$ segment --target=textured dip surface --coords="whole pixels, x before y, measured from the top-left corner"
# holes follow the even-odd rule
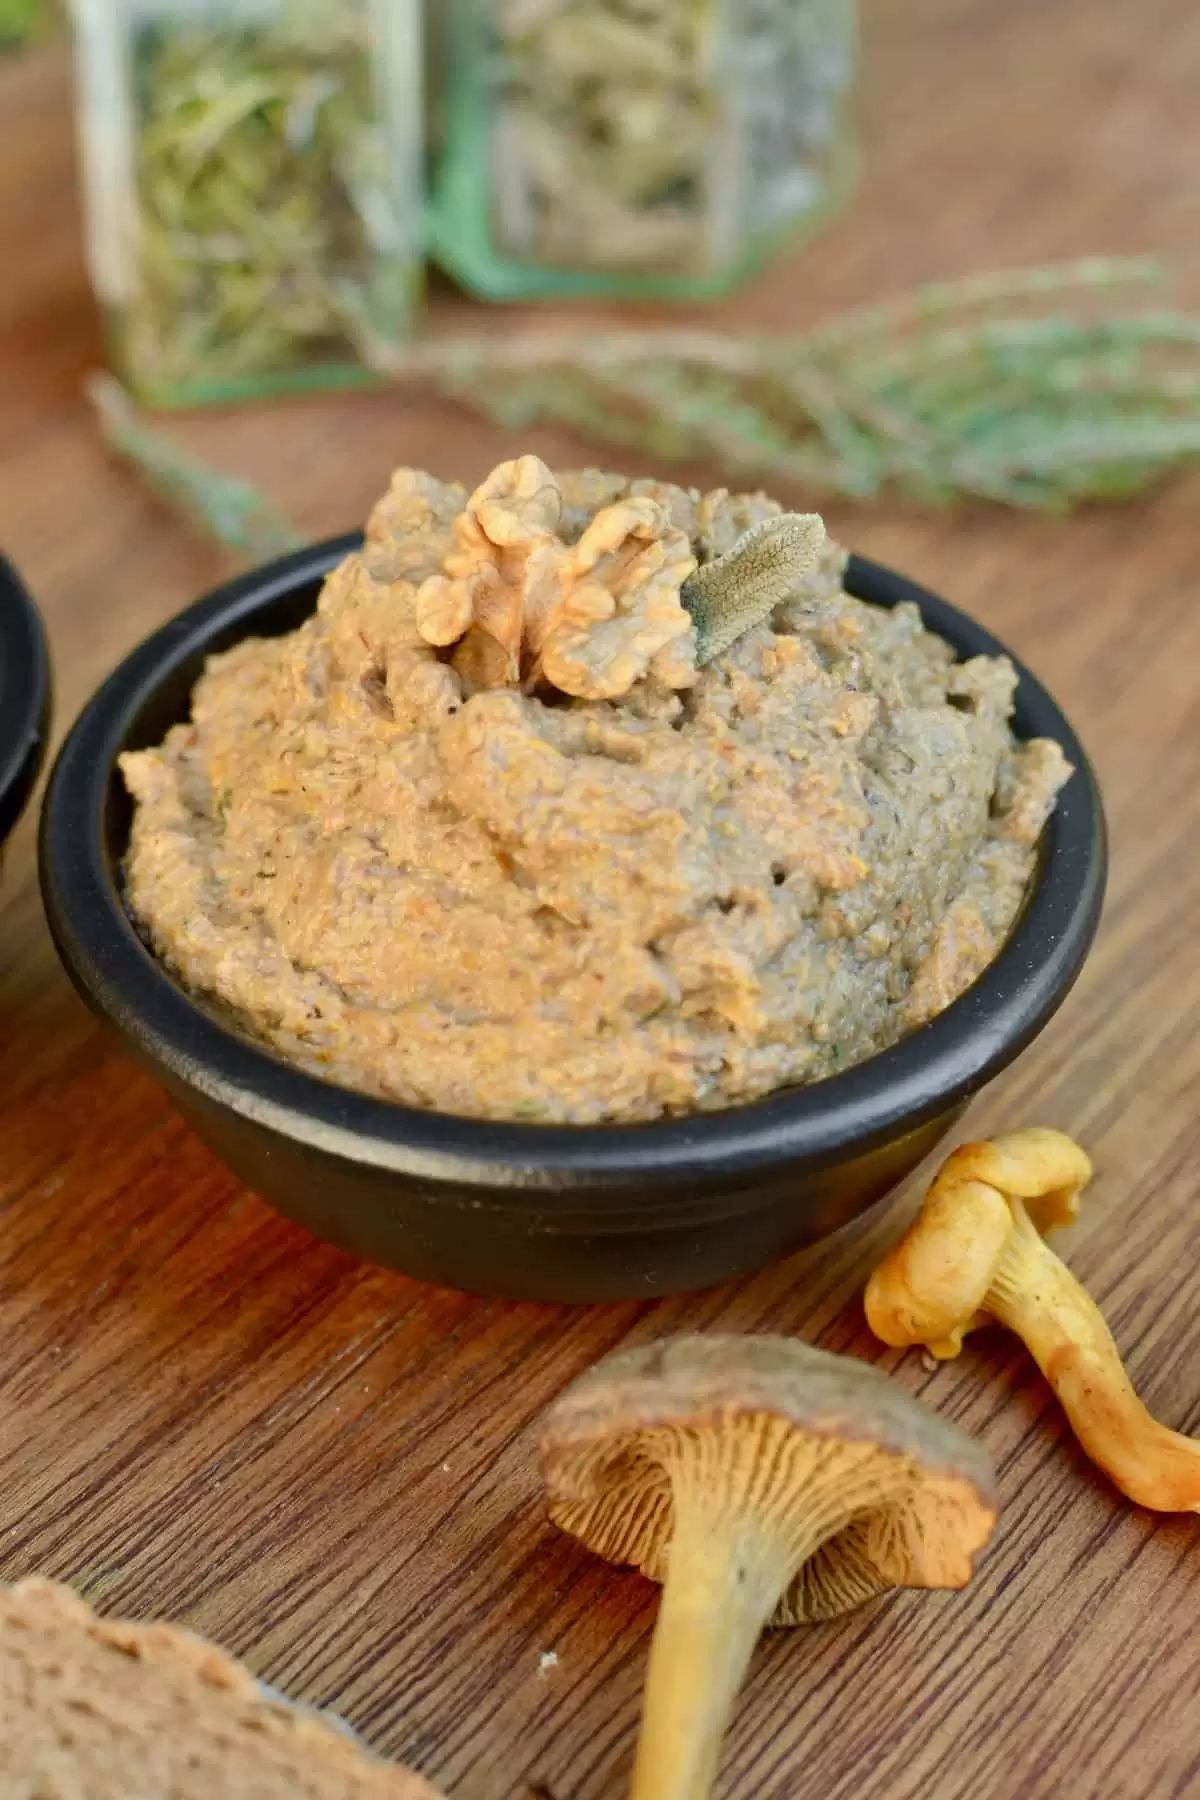
[[[1009,722],[1016,675],[1006,659],[960,662],[911,607],[877,610],[842,591],[843,557],[831,544],[783,602],[702,669],[678,594],[688,572],[725,554],[746,529],[781,510],[761,496],[706,495],[589,472],[555,478],[532,457],[499,470],[477,494],[401,469],[370,520],[366,545],[329,576],[314,617],[289,637],[246,641],[210,661],[194,692],[192,719],[121,763],[136,808],[126,866],[127,904],[151,946],[187,988],[220,1002],[280,1055],[333,1081],[404,1102],[467,1115],[583,1123],[718,1108],[829,1075],[886,1047],[951,1003],[998,952],[1022,902],[1043,824],[1069,768],[1055,743],[1014,741]]]

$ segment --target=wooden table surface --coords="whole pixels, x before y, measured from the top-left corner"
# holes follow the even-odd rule
[[[228,1644],[275,1684],[346,1714],[380,1750],[408,1758],[462,1800],[527,1794],[593,1800],[622,1791],[656,1589],[599,1564],[546,1525],[531,1451],[538,1414],[569,1377],[613,1346],[685,1326],[784,1330],[875,1361],[985,1441],[998,1466],[1003,1509],[993,1548],[961,1596],[901,1596],[824,1628],[773,1635],[761,1648],[728,1745],[722,1793],[745,1800],[1198,1796],[1200,1781],[1200,1521],[1137,1512],[1092,1473],[1030,1362],[1012,1341],[985,1333],[950,1367],[880,1355],[860,1316],[863,1272],[897,1227],[898,1210],[738,1287],[676,1301],[571,1311],[470,1299],[357,1264],[281,1221],[232,1180],[78,1004],[58,968],[39,911],[29,818],[10,845],[0,895],[0,1573],[60,1575],[108,1609],[170,1615]],[[1099,942],[1080,987],[1040,1042],[973,1107],[972,1132],[1042,1120],[1079,1135],[1100,1171],[1068,1255],[1108,1312],[1140,1389],[1164,1420],[1200,1432],[1200,718],[1199,481],[1144,501],[1055,522],[972,509],[947,518],[887,507],[831,510],[840,534],[972,607],[1034,665],[1075,718],[1098,763],[1114,836],[1111,894]],[[1092,251],[1158,251],[1181,258],[1183,291],[1200,300],[1195,120],[1200,109],[1200,16],[1192,1],[881,0],[867,11],[866,183],[854,207],[811,248],[778,265],[728,308],[728,317],[780,326],[938,276]],[[66,72],[58,52],[0,65],[3,405],[0,541],[26,573],[50,625],[60,729],[128,646],[225,572],[219,555],[188,537],[98,446],[80,390],[101,349],[81,263]],[[260,480],[316,534],[358,521],[397,461],[472,478],[518,446],[447,405],[376,393],[187,420],[174,429],[189,446]],[[586,445],[536,431],[522,444],[558,461],[587,457]],[[443,320],[466,309],[441,295]]]

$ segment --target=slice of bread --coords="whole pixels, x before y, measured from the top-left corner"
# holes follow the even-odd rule
[[[439,1800],[435,1790],[413,1772],[375,1759],[330,1723],[268,1697],[247,1669],[204,1641],[168,1624],[141,1625],[99,1618],[71,1589],[32,1578],[0,1590],[0,1795],[5,1800]]]

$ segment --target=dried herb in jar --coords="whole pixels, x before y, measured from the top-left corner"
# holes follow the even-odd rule
[[[844,0],[745,0],[745,21],[738,43],[743,88],[749,99],[744,112],[747,204],[754,229],[772,232],[822,205],[831,157],[847,130],[843,112],[854,74],[857,47],[855,8]]]
[[[111,241],[98,245],[116,349],[123,370],[140,390],[161,398],[209,397],[277,384],[290,375],[352,365],[359,323],[392,341],[405,335],[419,278],[417,155],[420,81],[415,1],[235,0],[199,5],[134,7],[115,63],[108,45],[107,72],[119,67],[129,88],[123,113],[130,139],[113,153],[118,123],[98,117],[95,94],[84,149],[103,140],[89,188],[100,191],[102,219],[132,219],[132,229],[108,234],[129,241],[122,263]],[[86,112],[89,68],[105,54],[95,17],[112,20],[114,8],[101,1],[81,39]],[[102,189],[123,168],[129,186],[126,203]]]
[[[494,12],[499,75],[494,126],[494,220],[502,248],[549,262],[614,267],[707,266],[727,253],[735,224],[727,139],[733,122],[714,61],[717,44],[715,0],[515,0],[498,0]]]
[[[456,84],[437,210],[439,251],[456,273],[488,293],[560,292],[564,283],[610,292],[700,293],[728,283],[782,227],[816,216],[840,186],[845,104],[854,63],[854,0],[457,0]]]

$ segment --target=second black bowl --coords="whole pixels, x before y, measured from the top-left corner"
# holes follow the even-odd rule
[[[154,744],[188,712],[189,694],[207,656],[250,634],[275,635],[294,629],[314,607],[323,576],[360,540],[351,536],[275,562],[203,599],[157,632],[127,658],[87,705],[59,755],[44,805],[41,845],[42,890],[55,943],[79,992],[164,1085],[198,1132],[246,1183],[311,1231],[358,1254],[428,1280],[477,1292],[560,1301],[620,1300],[696,1288],[742,1274],[838,1228],[893,1188],[941,1138],[976,1091],[1019,1053],[1058,1008],[1079,972],[1099,919],[1105,872],[1104,820],[1091,768],[1068,722],[1042,687],[1021,668],[1014,723],[1018,735],[1055,737],[1076,768],[1045,830],[1037,875],[1026,906],[1002,953],[964,997],[895,1047],[828,1080],[728,1111],[632,1126],[559,1127],[479,1121],[403,1107],[323,1082],[287,1064],[221,1022],[177,985],[137,937],[122,904],[119,876],[131,811],[115,762],[123,750]],[[846,577],[849,591],[879,605],[916,601],[927,624],[965,656],[1002,653],[996,639],[952,607],[886,569],[853,557]]]
[[[21,814],[36,781],[45,751],[50,711],[50,681],[48,657],[40,618],[28,593],[7,560],[0,556],[0,847]]]

